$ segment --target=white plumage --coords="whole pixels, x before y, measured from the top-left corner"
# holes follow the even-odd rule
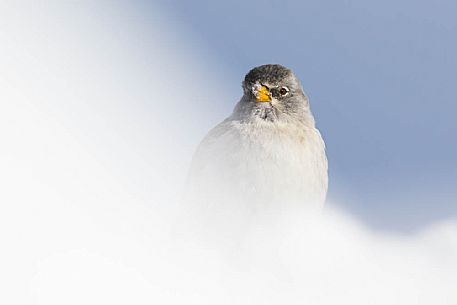
[[[327,164],[324,143],[318,130],[313,127],[297,126],[287,123],[274,123],[259,119],[255,119],[251,122],[241,122],[230,117],[210,131],[199,146],[194,157],[189,177],[190,185],[197,198],[203,199],[213,205],[222,200],[233,199],[241,200],[247,209],[255,209],[272,208],[277,203],[279,209],[287,208],[287,204],[294,203],[319,207],[323,205],[327,189]]]

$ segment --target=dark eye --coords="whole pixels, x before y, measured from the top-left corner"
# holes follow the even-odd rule
[[[281,87],[279,91],[280,95],[283,96],[287,95],[289,91],[290,90],[286,87]]]

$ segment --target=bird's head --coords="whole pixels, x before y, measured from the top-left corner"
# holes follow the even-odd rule
[[[238,111],[252,117],[259,117],[268,121],[287,120],[294,119],[305,119],[305,114],[309,113],[309,105],[308,100],[304,93],[300,83],[291,70],[280,65],[274,64],[269,64],[256,67],[249,71],[242,84],[244,95],[239,107]]]

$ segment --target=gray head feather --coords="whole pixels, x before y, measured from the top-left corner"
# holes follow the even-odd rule
[[[248,72],[242,84],[244,94],[241,100],[236,106],[232,117],[245,121],[252,121],[260,118],[266,121],[275,122],[287,122],[300,123],[312,127],[314,126],[314,119],[310,110],[308,100],[299,81],[291,70],[280,65],[274,64],[269,64],[256,67]],[[257,102],[254,88],[260,84],[268,88],[271,98],[271,102]]]

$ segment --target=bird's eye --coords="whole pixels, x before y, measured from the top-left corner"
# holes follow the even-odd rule
[[[286,87],[281,87],[279,91],[280,95],[283,96],[287,95],[289,91],[290,90]]]

